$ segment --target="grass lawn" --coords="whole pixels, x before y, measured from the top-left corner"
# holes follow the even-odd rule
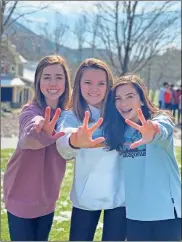
[[[67,169],[65,177],[62,186],[60,199],[58,200],[53,224],[49,239],[51,241],[68,241],[69,235],[70,220],[71,212],[71,204],[69,198],[69,193],[71,188],[73,172],[73,166],[72,162],[67,164]],[[10,241],[8,230],[7,219],[6,211],[4,207],[4,203],[2,201],[3,194],[2,187],[2,179],[8,159],[12,155],[13,151],[12,149],[8,149],[6,150],[1,150],[1,241]],[[97,229],[97,230],[94,241],[100,241],[101,239],[102,227],[102,220],[103,216],[101,216]],[[180,169],[181,172],[181,149],[180,147],[176,147],[176,155]]]
[[[73,173],[73,163],[69,162],[71,163],[67,163],[66,175],[65,175],[62,186],[61,191],[60,198],[57,202],[57,204],[55,214],[54,221],[50,235],[49,240],[52,241],[68,241],[69,239],[69,229],[70,225],[71,209],[71,203],[69,198],[69,194],[71,189]],[[2,201],[3,194],[2,185],[2,177],[5,170],[6,165],[9,158],[12,155],[13,151],[12,149],[8,149],[6,150],[1,150],[1,241],[10,241],[8,230],[7,218],[6,211],[4,208],[4,204]],[[95,235],[95,240],[97,241],[101,240],[102,226],[102,217],[104,216],[101,216],[97,229],[97,231]]]

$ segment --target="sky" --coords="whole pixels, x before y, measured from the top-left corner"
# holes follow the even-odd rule
[[[24,19],[20,19],[19,22],[23,24],[30,29],[39,35],[41,32],[41,28],[45,23],[49,23],[49,28],[53,29],[55,25],[55,11],[59,12],[62,16],[62,20],[69,25],[70,30],[73,30],[76,21],[84,10],[88,11],[91,15],[95,10],[94,4],[102,1],[43,1],[19,1],[17,9],[18,12],[21,13],[30,12],[28,11],[34,10],[42,6],[49,4],[49,6],[46,10],[38,11],[37,13],[26,16],[26,20]],[[148,11],[152,11],[153,7],[159,6],[165,1],[140,1],[138,11],[139,14],[143,6],[147,6]],[[73,34],[69,34],[69,38],[66,39],[65,46],[74,48],[78,47]],[[175,3],[170,10],[181,10],[181,1],[175,1]],[[174,45],[179,46],[181,42],[180,37],[179,38]],[[108,4],[112,4],[113,2],[107,1]],[[86,44],[85,47],[89,47]]]
[[[82,9],[89,9],[89,11],[94,11],[94,4],[101,2],[105,2],[103,1],[44,1],[44,4],[43,1],[19,1],[18,6],[23,7],[25,8],[23,9],[32,8],[42,5],[40,6],[43,6],[49,4],[50,8],[58,10],[67,14],[71,13],[72,14],[76,13],[80,13],[84,10]],[[151,11],[155,6],[159,6],[165,2],[166,1],[138,1],[140,2],[140,6],[138,9],[139,13],[140,12],[143,6],[146,5],[148,6],[148,11]],[[180,9],[181,4],[180,1],[172,1],[176,3],[169,9],[172,10]],[[112,1],[107,1],[108,4],[112,4]]]

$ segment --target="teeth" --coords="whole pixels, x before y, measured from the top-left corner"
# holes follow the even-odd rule
[[[56,93],[60,90],[49,89],[51,90],[46,90],[51,93]]]
[[[122,112],[127,112],[131,110],[132,109],[124,109],[126,110],[122,110]]]
[[[100,96],[99,95],[95,94],[89,94],[89,96],[96,97]]]

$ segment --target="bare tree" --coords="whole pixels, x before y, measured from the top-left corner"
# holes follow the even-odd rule
[[[1,7],[0,26],[0,37],[2,38],[3,33],[15,22],[21,18],[24,18],[24,20],[26,16],[29,15],[33,14],[47,8],[50,4],[51,2],[44,3],[40,3],[40,5],[35,7],[29,6],[29,8],[31,7],[32,10],[29,10],[23,11],[22,6],[18,6],[20,5],[20,1],[16,0],[15,1],[1,0],[0,5],[1,3]],[[27,8],[28,10],[28,5]]]
[[[83,47],[86,41],[86,36],[87,28],[88,24],[87,26],[87,20],[85,15],[84,14],[79,17],[79,18],[76,22],[74,27],[73,34],[76,36],[78,44],[79,56],[79,62],[82,61],[83,55]]]
[[[163,85],[161,85],[162,80],[164,80],[165,76],[165,69],[168,64],[168,60],[164,61],[166,62],[160,62],[156,68],[156,66],[155,64],[151,72],[151,68],[150,70],[150,76],[153,81],[153,85],[150,85],[149,87],[151,91],[151,100],[154,104],[154,100],[156,95],[156,91],[160,89],[159,88]]]
[[[103,2],[96,5],[100,21],[98,34],[102,44],[105,48],[107,57],[110,63],[119,75],[128,72],[138,72],[156,55],[169,44],[173,42],[176,37],[180,35],[178,31],[174,32],[174,28],[178,23],[180,26],[180,14],[174,11],[170,11],[170,8],[177,2],[169,1],[162,2],[154,7],[150,12],[149,10],[148,3],[141,6],[139,1],[116,1],[114,2]],[[172,27],[173,31],[171,31]]]
[[[98,32],[99,26],[99,16],[100,15],[96,14],[94,19],[92,20],[94,20],[92,25],[91,27],[92,35],[91,44],[92,54],[93,58],[95,56],[95,52],[97,47],[96,44]]]
[[[148,90],[150,90],[151,84],[151,62],[148,62],[147,69],[146,67],[147,71],[147,77],[146,82],[147,80],[147,86]]]
[[[67,24],[61,19],[63,19],[60,13],[56,12],[55,15],[55,26],[53,27],[50,26],[49,23],[45,23],[43,27],[42,28],[42,33],[44,37],[48,39],[52,42],[54,43],[55,49],[55,53],[59,54],[60,50],[60,48],[63,44],[69,28]]]
[[[86,40],[86,42],[91,48],[91,53],[92,57],[95,57],[96,55],[96,51],[98,47],[98,35],[100,19],[100,16],[96,13],[92,15],[89,14],[89,11],[84,11],[86,12],[84,16],[85,16],[86,22],[86,32],[87,32],[89,36]]]
[[[148,88],[149,91],[150,89],[150,94],[152,102],[154,101],[156,95],[156,91],[162,86],[162,83],[166,81],[172,84],[175,84],[175,82],[181,76],[180,69],[180,57],[179,55],[180,51],[176,49],[176,53],[175,53],[175,49],[171,48],[170,48],[162,55],[158,55],[154,57],[156,58],[151,59],[141,71],[140,74],[144,79]],[[180,71],[174,71],[176,70],[174,69],[178,70]]]

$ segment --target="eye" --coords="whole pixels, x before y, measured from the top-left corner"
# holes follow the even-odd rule
[[[104,82],[102,82],[98,84],[101,85],[99,86],[106,85],[106,83]]]
[[[86,81],[83,83],[87,84],[90,84],[90,81]]]
[[[50,77],[44,77],[45,80],[50,79]]]
[[[134,97],[134,95],[128,95],[127,98],[130,99]]]

